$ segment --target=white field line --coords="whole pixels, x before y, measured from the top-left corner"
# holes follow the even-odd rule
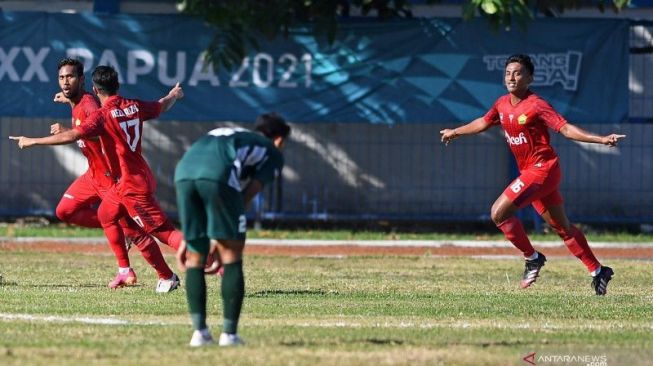
[[[337,246],[382,247],[428,247],[432,248],[451,247],[480,248],[513,248],[512,244],[506,241],[472,240],[313,240],[295,239],[291,240],[283,239],[248,239],[246,245],[255,246],[293,246],[304,247]],[[28,237],[14,238],[0,237],[0,242],[11,243],[21,243],[50,242],[65,243],[88,244],[105,244],[107,239],[101,238],[50,238]],[[590,242],[590,246],[594,248],[622,248],[627,249],[649,247],[653,247],[653,242],[627,243],[629,242]],[[563,241],[533,241],[533,245],[537,247],[547,248],[564,247]]]
[[[368,322],[346,321],[329,321],[290,319],[277,320],[245,319],[244,323],[250,326],[279,326],[309,328],[396,328],[408,328],[431,329],[437,328],[454,329],[521,329],[544,330],[615,330],[636,329],[653,330],[653,322],[639,323],[596,322],[579,325],[546,322],[542,323],[532,322],[517,323],[491,320],[474,322],[466,321],[424,322],[420,321],[376,321],[372,320]],[[137,326],[147,325],[166,326],[188,326],[191,321],[152,321],[130,320],[115,318],[62,316],[0,313],[0,320],[9,322],[18,321],[37,323],[77,323],[112,326],[116,325]]]

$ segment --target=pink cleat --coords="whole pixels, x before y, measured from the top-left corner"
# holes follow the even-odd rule
[[[120,287],[133,285],[137,283],[137,278],[135,272],[130,268],[128,272],[124,274],[118,273],[114,279],[108,285],[109,288],[114,289],[120,288]]]

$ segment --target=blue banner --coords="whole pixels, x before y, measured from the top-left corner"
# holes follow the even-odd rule
[[[51,101],[58,89],[56,65],[62,57],[71,56],[84,60],[87,73],[86,87],[90,90],[90,71],[99,64],[115,66],[121,76],[121,95],[144,99],[159,99],[178,81],[182,83],[187,97],[161,118],[169,120],[192,121],[212,120],[252,121],[261,112],[276,111],[295,123],[327,122],[410,123],[458,123],[481,116],[505,90],[503,83],[504,58],[513,53],[529,53],[537,65],[532,89],[545,98],[568,119],[576,123],[613,123],[626,121],[628,114],[628,21],[616,19],[546,19],[534,21],[525,32],[518,30],[493,32],[485,20],[464,21],[457,19],[420,19],[396,22],[348,22],[341,25],[337,41],[331,45],[314,39],[307,30],[294,29],[288,38],[261,42],[261,49],[251,53],[232,71],[215,71],[204,64],[203,52],[213,32],[200,21],[179,15],[99,15],[95,14],[4,13],[0,17],[0,116],[67,117],[70,109]]]

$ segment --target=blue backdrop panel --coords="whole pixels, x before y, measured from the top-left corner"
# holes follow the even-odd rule
[[[292,30],[288,39],[262,42],[262,48],[246,57],[235,70],[217,72],[203,64],[202,52],[213,32],[200,21],[175,15],[116,15],[25,13],[3,13],[0,17],[0,111],[3,116],[67,117],[70,109],[53,103],[52,97],[56,91],[56,64],[65,55],[82,58],[88,71],[100,64],[114,65],[121,76],[121,94],[130,97],[157,99],[179,80],[185,88],[187,98],[163,118],[186,121],[219,120],[251,121],[262,112],[274,110],[296,123],[324,122],[415,123],[450,123],[479,117],[505,90],[502,85],[503,63],[508,54],[519,52],[532,55],[536,63],[534,90],[546,98],[571,121],[578,123],[612,123],[626,121],[628,114],[628,24],[625,20],[572,19],[536,20],[527,31],[491,31],[484,20],[465,22],[454,19],[422,19],[398,22],[352,22],[344,24],[334,45],[316,42],[305,29]]]

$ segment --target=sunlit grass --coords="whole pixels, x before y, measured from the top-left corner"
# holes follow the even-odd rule
[[[0,365],[46,364],[50,366],[77,364],[127,364],[150,365],[210,364],[249,365],[522,365],[522,357],[530,353],[607,355],[609,364],[647,365],[653,350],[653,298],[650,289],[653,267],[649,261],[610,260],[616,274],[607,297],[595,297],[589,285],[590,279],[578,260],[550,258],[537,283],[528,290],[517,289],[523,263],[518,260],[486,260],[466,258],[396,257],[305,258],[250,256],[245,261],[247,291],[240,330],[248,345],[240,349],[209,348],[191,351],[187,346],[191,331],[184,289],[163,295],[154,293],[156,275],[133,251],[133,264],[139,276],[139,286],[113,291],[105,288],[114,273],[114,259],[109,254],[53,253],[26,251],[7,251],[0,253],[0,272],[4,277],[0,292]],[[209,277],[209,326],[219,333],[221,308],[218,277]],[[89,320],[112,320],[114,324],[88,324]]]

